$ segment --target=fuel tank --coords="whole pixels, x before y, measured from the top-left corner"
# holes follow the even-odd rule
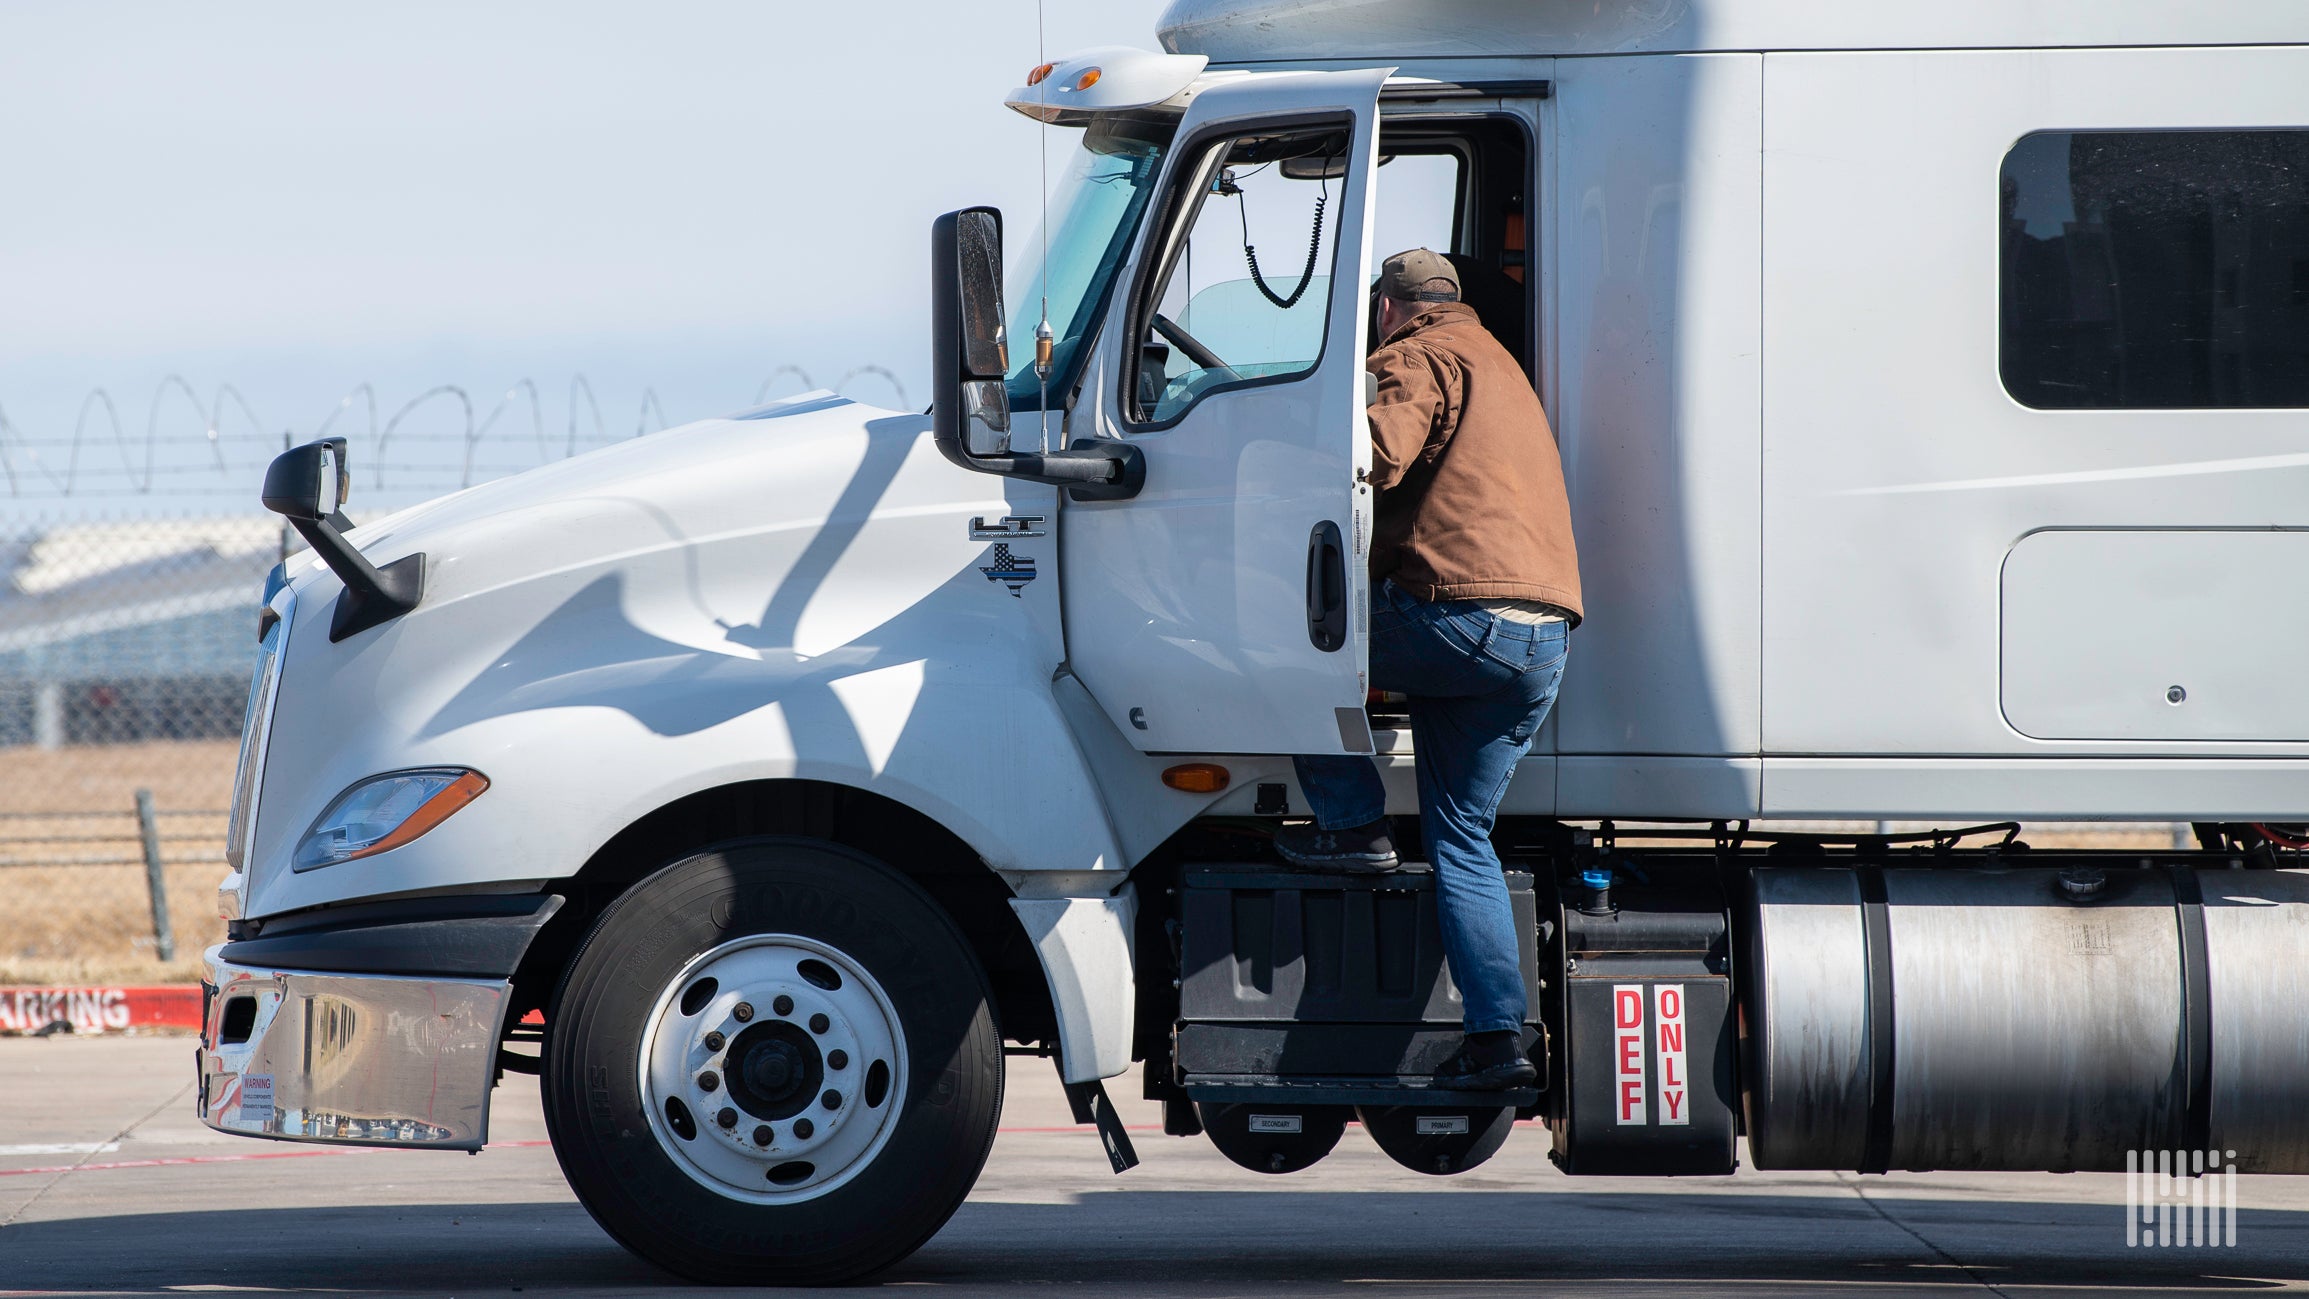
[[[2300,991],[2309,962],[2309,871],[2142,869],[1888,869],[1861,867],[1756,869],[1748,876],[1741,975],[1747,1128],[1755,1166],[1776,1169],[2121,1171],[2130,1151],[2218,1149],[2242,1172],[2309,1173],[2309,1001]]]

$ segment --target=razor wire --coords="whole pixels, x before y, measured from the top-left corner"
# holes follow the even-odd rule
[[[485,404],[465,384],[436,383],[393,405],[368,381],[355,384],[315,422],[300,427],[271,425],[238,385],[220,382],[205,401],[192,381],[172,371],[154,385],[138,436],[110,387],[93,388],[79,401],[69,432],[40,435],[21,427],[0,401],[0,488],[9,499],[246,495],[275,454],[293,444],[335,434],[354,444],[353,471],[369,489],[427,493],[460,489],[671,426],[656,388],[644,386],[634,400],[632,424],[613,426],[593,383],[582,372],[569,378],[556,441],[545,395],[534,378],[520,377]],[[875,379],[895,395],[899,410],[910,407],[904,384],[888,367],[868,363],[848,370],[834,387],[844,392],[857,380]],[[816,388],[806,369],[780,364],[756,388],[753,405],[760,405],[783,379],[799,379],[804,391]]]

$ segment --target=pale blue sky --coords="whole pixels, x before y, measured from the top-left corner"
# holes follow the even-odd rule
[[[1033,0],[956,3],[711,3],[593,4],[0,4],[0,410],[25,434],[65,436],[88,389],[105,385],[140,438],[149,397],[164,375],[180,371],[206,399],[220,381],[237,384],[269,425],[308,431],[351,384],[370,379],[389,402],[436,383],[463,383],[485,404],[524,375],[546,387],[548,423],[558,430],[569,375],[588,373],[612,425],[632,425],[641,387],[653,384],[675,421],[742,406],[776,365],[800,364],[824,384],[859,364],[888,365],[924,400],[927,229],[935,213],[974,202],[1002,204],[1021,238],[1034,227],[1037,127],[998,102],[1036,59]],[[1151,47],[1160,0],[1046,0],[1050,53],[1106,42]],[[852,385],[861,397],[895,400],[869,377]]]

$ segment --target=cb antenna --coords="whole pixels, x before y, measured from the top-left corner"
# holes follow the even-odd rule
[[[1040,217],[1039,319],[1034,331],[1034,370],[1038,381],[1041,451],[1051,452],[1049,424],[1049,380],[1053,365],[1054,335],[1048,316],[1049,254],[1047,143],[1050,125],[1047,112],[1039,117],[1038,140],[1040,183],[1039,189]],[[1044,13],[1043,0],[1036,0],[1037,38],[1037,67],[1046,62]],[[1043,92],[1046,105],[1049,91]],[[1042,85],[1048,86],[1047,76]]]

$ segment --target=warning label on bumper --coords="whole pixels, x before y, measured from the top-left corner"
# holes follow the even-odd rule
[[[242,1123],[269,1124],[274,1116],[274,1076],[269,1074],[252,1074],[244,1077],[241,1088],[238,1118]]]

